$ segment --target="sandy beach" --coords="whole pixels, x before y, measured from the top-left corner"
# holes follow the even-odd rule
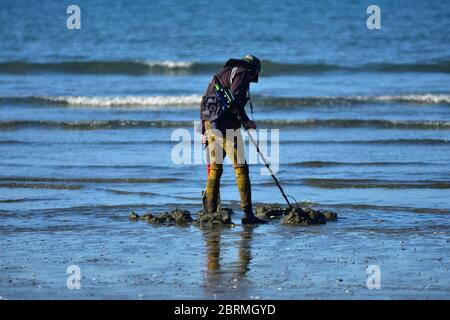
[[[397,213],[395,217],[390,213],[381,213],[374,209],[353,209],[339,208],[339,221],[317,226],[283,226],[275,219],[267,225],[249,227],[240,225],[208,227],[155,226],[141,221],[133,222],[128,220],[124,207],[84,207],[82,211],[83,219],[75,219],[69,209],[56,212],[42,211],[42,217],[46,220],[45,227],[31,215],[8,215],[8,219],[24,226],[19,230],[9,231],[3,228],[0,240],[4,256],[0,264],[2,299],[28,298],[39,299],[162,299],[169,297],[176,299],[447,299],[450,291],[447,279],[449,268],[449,222],[444,214]],[[68,289],[66,285],[66,267],[75,264],[81,269],[81,289]],[[379,265],[381,272],[381,288],[369,290],[367,286],[367,268],[371,265]],[[236,214],[232,220],[238,222],[240,217]]]

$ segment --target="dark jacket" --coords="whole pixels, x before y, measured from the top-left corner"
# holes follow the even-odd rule
[[[211,121],[212,127],[220,130],[225,133],[225,129],[235,129],[240,128],[242,122],[247,122],[249,118],[244,109],[248,99],[247,94],[250,82],[248,71],[246,68],[239,66],[223,68],[217,72],[209,84],[204,96],[203,95],[200,111],[200,115],[202,122],[206,120]],[[216,119],[214,116],[214,109],[218,107],[215,101],[215,90],[214,86],[216,82],[216,77],[220,81],[221,85],[229,88],[235,99],[234,107],[237,107],[237,113],[233,113],[228,111],[223,114],[220,118]],[[204,133],[204,125],[201,132]]]

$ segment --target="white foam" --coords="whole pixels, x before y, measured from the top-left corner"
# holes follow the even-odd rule
[[[132,106],[145,106],[149,107],[168,106],[198,106],[201,100],[201,96],[197,95],[189,95],[187,96],[123,96],[109,97],[101,96],[103,97],[87,96],[55,96],[37,97],[46,101],[47,101],[75,106],[90,106],[109,107]]]
[[[193,62],[179,61],[174,61],[166,60],[164,61],[144,61],[144,65],[145,64],[150,67],[162,67],[172,69],[178,69],[189,68],[194,64]]]
[[[450,103],[450,95],[438,94],[418,94],[414,95],[407,95],[377,96],[372,99],[379,101],[383,101],[390,102],[388,101],[399,102],[423,103],[437,104],[442,103],[446,104]]]
[[[44,96],[24,97],[38,100],[74,106],[101,107],[151,107],[155,108],[168,106],[175,107],[197,107],[201,101],[201,95],[175,95],[173,96]],[[442,94],[413,94],[411,95],[394,95],[362,96],[308,97],[294,99],[290,104],[301,104],[301,99],[313,104],[330,102],[328,103],[355,102],[357,103],[362,102],[400,103],[423,104],[450,104],[450,95]],[[275,97],[260,97],[263,104],[265,99],[276,100],[292,99],[293,98]],[[17,97],[12,98],[17,99]]]

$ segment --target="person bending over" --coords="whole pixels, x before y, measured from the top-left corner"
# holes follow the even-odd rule
[[[245,160],[244,147],[240,130],[241,124],[247,129],[256,129],[256,123],[250,120],[244,109],[249,96],[248,92],[251,81],[257,83],[261,67],[260,59],[251,55],[247,55],[241,59],[229,59],[223,67],[213,77],[202,99],[200,111],[202,124],[202,134],[206,137],[205,141],[208,147],[210,168],[206,186],[206,212],[212,213],[217,211],[220,181],[223,170],[223,161],[226,154],[232,159],[237,185],[241,200],[240,204],[244,213],[243,224],[267,223],[255,216],[252,209],[251,190],[248,165]],[[228,89],[233,94],[233,102],[224,108],[217,93],[217,86]]]

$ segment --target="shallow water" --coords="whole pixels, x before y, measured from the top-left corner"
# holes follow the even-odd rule
[[[0,23],[9,27],[0,29],[0,292],[1,298],[291,298],[449,298],[450,130],[450,49],[448,3],[440,0],[431,4],[403,1],[381,1],[383,30],[371,32],[365,28],[366,4],[363,0],[336,7],[331,0],[307,5],[296,2],[258,4],[258,10],[248,15],[245,10],[252,2],[203,3],[133,1],[126,4],[78,1],[82,9],[82,30],[72,32],[65,29],[65,7],[50,1],[40,7],[15,1],[0,2]],[[194,121],[198,120],[198,103],[214,71],[229,57],[239,57],[248,51],[264,59],[260,82],[252,85],[256,121],[261,129],[280,129],[280,163],[277,175],[286,192],[298,201],[310,201],[314,207],[338,211],[341,220],[321,226],[292,228],[275,222],[253,228],[236,227],[217,230],[203,230],[196,227],[161,227],[127,221],[129,211],[161,213],[175,207],[199,211],[206,175],[205,164],[173,164],[170,155],[177,142],[170,139],[174,129],[185,128],[194,136]],[[261,163],[250,167],[255,204],[283,202],[269,175],[260,175]],[[237,213],[233,221],[239,224],[241,216],[232,167],[227,165],[222,179],[221,196],[224,205],[233,207]],[[83,290],[68,290],[66,268],[73,263],[81,267]],[[367,266],[378,265],[382,273],[382,290],[367,290]],[[231,39],[228,45],[211,45],[218,36],[210,30],[221,30]],[[225,21],[234,16],[245,21],[237,31]],[[211,10],[224,13],[208,20]]]

